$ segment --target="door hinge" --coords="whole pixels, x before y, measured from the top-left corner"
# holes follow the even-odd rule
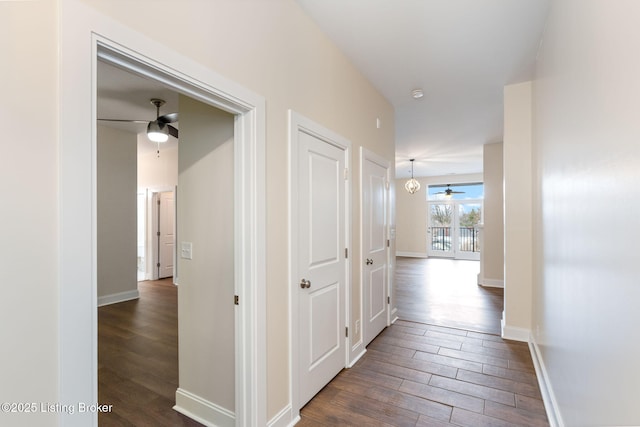
[[[157,268],[158,266],[158,268],[162,265],[158,262],[156,265]]]
[[[158,207],[161,203],[161,201],[159,198],[157,201],[157,202]]]
[[[160,236],[161,235],[160,231],[157,231],[157,236]]]
[[[347,326],[345,329],[345,338],[346,336],[348,339],[349,335],[348,331],[349,333],[348,328]]]
[[[348,248],[345,248],[345,258],[348,258]]]
[[[344,180],[348,180],[348,168],[345,168],[344,171]]]
[[[238,295],[234,295],[234,303],[235,305],[239,305],[239,297]]]
[[[390,247],[390,241],[391,240],[387,239],[387,247]]]
[[[387,303],[390,304],[390,296],[388,296],[387,299]]]

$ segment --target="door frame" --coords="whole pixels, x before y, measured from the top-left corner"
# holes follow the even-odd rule
[[[96,168],[96,63],[99,58],[131,72],[159,81],[177,91],[235,115],[235,138],[234,181],[238,186],[234,203],[236,211],[235,236],[235,286],[241,302],[235,313],[236,331],[235,349],[236,359],[236,426],[266,425],[266,331],[265,166],[266,107],[264,98],[217,74],[210,69],[155,41],[118,23],[79,1],[69,0],[60,3],[58,84],[63,90],[58,91],[59,157],[59,285],[59,403],[73,405],[79,402],[98,403],[97,345]],[[58,414],[58,424],[68,426],[97,426],[97,413],[63,413]]]
[[[365,342],[365,330],[368,324],[364,319],[365,289],[365,276],[364,223],[364,211],[365,189],[369,187],[364,184],[364,164],[365,160],[373,162],[386,169],[385,186],[385,215],[386,219],[385,230],[387,245],[385,250],[386,270],[386,294],[387,300],[386,327],[391,324],[390,304],[391,292],[391,286],[390,233],[391,204],[390,199],[391,163],[390,161],[363,147],[360,147],[360,235],[360,283],[362,291],[362,297],[360,301],[360,325],[362,325],[359,342],[354,345],[354,351],[361,344]]]
[[[290,109],[288,113],[289,129],[288,141],[289,157],[289,189],[288,193],[289,227],[289,294],[289,310],[290,376],[290,407],[291,413],[288,419],[298,420],[301,407],[298,394],[299,384],[299,354],[298,347],[299,319],[298,282],[300,278],[298,271],[298,195],[299,189],[297,177],[299,172],[297,135],[298,131],[302,131],[344,150],[345,154],[345,165],[349,170],[351,161],[351,142],[343,137]],[[352,242],[351,206],[350,175],[347,171],[345,175],[345,242],[347,251],[351,252]],[[345,328],[350,324],[351,310],[351,256],[346,258],[344,295],[345,307]],[[345,345],[344,366],[348,366],[350,353],[349,338],[345,336]]]
[[[164,189],[155,189],[150,191],[150,197],[148,201],[150,204],[150,227],[147,227],[150,252],[150,257],[147,258],[150,260],[151,274],[152,280],[159,280],[159,274],[157,264],[159,261],[159,240],[156,232],[159,230],[158,213],[158,206],[157,201],[161,193],[170,192],[174,194],[174,239],[175,237],[173,256],[173,283],[177,284],[177,203],[175,203],[177,195],[177,186]]]

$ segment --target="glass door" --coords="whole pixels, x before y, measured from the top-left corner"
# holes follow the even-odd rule
[[[428,236],[428,256],[453,257],[454,253],[453,237],[454,211],[452,203],[429,203]]]
[[[427,256],[446,257],[459,259],[480,260],[480,246],[478,225],[482,223],[483,196],[484,190],[482,183],[470,183],[466,184],[447,184],[429,185],[427,195],[427,210],[428,214],[427,223]]]
[[[456,228],[455,232],[456,238],[454,243],[456,250],[455,257],[459,259],[480,260],[480,248],[478,236],[479,233],[477,225],[481,223],[482,209],[482,204],[479,202],[472,203],[468,202],[455,202],[456,208]]]

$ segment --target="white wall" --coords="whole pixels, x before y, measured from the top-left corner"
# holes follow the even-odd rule
[[[179,388],[231,412],[235,411],[235,391],[234,290],[234,148],[233,143],[234,117],[227,113],[181,95],[180,106],[179,181],[177,215],[178,255],[182,242],[190,242],[193,246],[193,259],[178,258],[179,283],[178,292],[179,335]],[[206,412],[198,414],[198,407],[191,409],[204,419],[208,418]]]
[[[189,57],[264,97],[266,101],[266,140],[267,278],[267,416],[269,420],[290,403],[288,382],[282,379],[289,378],[289,287],[287,235],[288,225],[287,202],[287,110],[291,109],[349,139],[355,154],[361,145],[392,162],[395,158],[394,135],[394,112],[391,106],[320,30],[293,0],[182,2],[169,13],[151,0],[128,2],[125,8],[121,3],[105,0],[83,0],[86,4],[178,52]],[[351,297],[352,311],[350,330],[355,331],[355,320],[360,319],[361,297],[360,287],[354,285]],[[354,200],[359,188],[358,156],[352,156],[351,171]],[[352,211],[353,242],[359,242],[359,205],[354,203]],[[354,266],[352,284],[360,284],[360,269]],[[356,244],[352,249],[353,259],[360,259],[360,249]],[[170,17],[172,22],[189,25],[157,25]],[[352,342],[357,342],[361,334],[354,334]],[[379,130],[375,125],[378,117],[382,125]],[[215,25],[211,25],[211,17],[215,17]]]
[[[400,256],[407,256],[426,257],[427,247],[426,239],[427,227],[427,207],[425,190],[426,185],[422,178],[416,178],[421,184],[421,189],[417,192],[413,194],[408,193],[404,187],[406,179],[401,179],[395,180],[396,212],[396,254]]]
[[[482,275],[480,283],[495,286],[504,285],[504,231],[503,178],[503,143],[484,144],[483,150],[484,209],[482,237],[481,269]]]
[[[503,163],[504,197],[504,308],[502,335],[506,338],[528,341],[531,324],[532,267],[532,163],[531,159],[532,147],[532,82],[525,82],[504,87],[504,120]]]
[[[85,261],[71,269],[70,254],[91,249],[92,237],[83,235],[77,248],[68,246],[74,231],[91,229],[92,204],[76,204],[70,194],[90,194],[93,182],[73,178],[91,176],[92,166],[85,161],[91,154],[91,135],[85,127],[73,132],[68,122],[91,122],[91,103],[87,103],[79,114],[58,108],[85,94],[91,61],[82,51],[76,64],[58,55],[71,49],[59,43],[59,32],[65,33],[65,41],[82,39],[89,47],[91,34],[84,28],[105,27],[117,38],[121,24],[163,45],[164,50],[176,51],[260,95],[266,100],[266,120],[267,298],[267,418],[273,417],[289,404],[289,328],[287,244],[287,110],[291,108],[353,141],[353,153],[363,146],[391,161],[394,157],[394,113],[392,107],[303,12],[293,0],[180,2],[167,9],[150,0],[125,3],[103,0],[44,0],[36,2],[0,2],[0,40],[3,57],[2,77],[8,84],[0,101],[3,113],[3,144],[10,144],[2,176],[10,185],[4,195],[2,219],[11,226],[6,237],[11,244],[2,247],[2,270],[9,285],[1,298],[2,318],[20,329],[3,322],[3,344],[13,352],[1,354],[2,375],[1,400],[57,402],[60,389],[68,396],[87,396],[86,383],[79,380],[60,384],[57,372],[77,369],[85,373],[90,365],[72,366],[59,356],[59,325],[81,341],[91,336],[90,324],[67,321],[84,315],[91,307],[65,306],[67,314],[60,325],[59,299],[80,289],[78,282],[62,284],[59,277],[91,277],[93,265]],[[5,424],[18,425],[56,425],[56,415],[51,413],[13,419]],[[355,285],[352,297],[353,322],[360,317],[361,292]],[[359,188],[358,158],[354,155],[350,166],[354,196]],[[359,242],[359,206],[353,204],[353,242]],[[84,160],[58,156],[63,142]],[[74,19],[83,23],[75,25],[69,13],[78,9],[77,2],[91,10]],[[360,270],[354,267],[352,284],[360,283]],[[353,247],[353,259],[359,259],[359,247]],[[80,90],[73,85],[80,80],[83,84]],[[115,23],[103,23],[105,15]],[[383,127],[375,127],[378,117]]]
[[[399,179],[395,181],[396,215],[396,247],[397,255],[404,256],[427,257],[427,197],[428,185],[443,184],[452,184],[482,182],[483,178],[481,173],[477,174],[466,174],[424,177],[415,177],[421,183],[421,189],[415,194],[408,193],[404,187],[407,179]]]
[[[97,270],[98,304],[118,302],[138,297],[137,286],[137,164],[136,134],[98,125],[97,142]]]
[[[178,146],[166,147],[161,146],[159,158],[155,151],[152,152],[139,150],[138,155],[138,175],[137,177],[139,189],[149,188],[156,189],[169,189],[174,188],[178,181]],[[138,140],[138,144],[148,145],[153,143],[147,139],[145,132],[137,135]]]
[[[640,381],[640,342],[637,330],[640,323],[640,269],[638,245],[640,241],[640,190],[638,186],[640,158],[640,25],[640,2],[633,0],[554,0],[540,53],[535,88],[535,210],[534,224],[535,250],[533,328],[565,426],[640,425],[639,385]]]
[[[58,203],[57,76],[56,70],[57,48],[56,6],[53,1],[32,2],[0,2],[0,53],[2,57],[0,76],[4,83],[0,103],[2,125],[0,178],[4,184],[0,212],[0,220],[4,227],[3,237],[5,244],[0,245],[0,267],[3,283],[0,301],[0,332],[2,336],[2,349],[0,353],[0,402],[56,402],[58,394],[58,288],[59,207]],[[39,412],[34,414],[14,414],[0,411],[0,425],[56,425],[56,414]]]

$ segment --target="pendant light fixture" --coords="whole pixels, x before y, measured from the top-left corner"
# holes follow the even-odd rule
[[[405,189],[411,194],[413,194],[417,192],[420,188],[421,187],[419,182],[414,178],[414,163],[415,159],[410,159],[411,165],[411,179],[408,180],[405,184]]]

